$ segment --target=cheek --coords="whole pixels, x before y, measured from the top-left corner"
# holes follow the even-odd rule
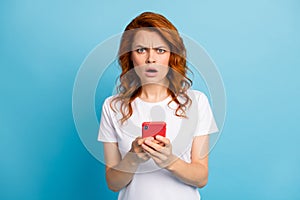
[[[131,56],[131,59],[134,65],[135,66],[139,66],[144,64],[144,58],[142,56],[138,55],[137,55],[133,53]]]
[[[160,63],[167,66],[169,65],[169,60],[170,56],[171,55],[167,54],[165,55],[161,58],[161,62]]]
[[[143,74],[143,70],[142,67],[136,67],[135,65],[134,70],[135,72],[138,77],[141,78]]]
[[[166,66],[162,68],[161,73],[163,74],[160,74],[164,77],[168,74],[169,70],[169,63],[170,55],[164,55],[164,57],[162,59],[160,64],[164,66]]]
[[[163,67],[161,71],[161,74],[163,77],[167,76],[169,69],[169,67],[167,66],[165,67]]]

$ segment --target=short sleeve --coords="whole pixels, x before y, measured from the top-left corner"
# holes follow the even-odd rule
[[[116,132],[114,126],[112,116],[112,110],[110,107],[109,98],[107,98],[104,103],[102,107],[102,111],[101,115],[100,126],[98,136],[98,141],[107,142],[117,142]]]
[[[200,93],[200,94],[197,104],[198,102],[198,119],[197,128],[195,132],[194,136],[199,136],[214,133],[219,131],[214,118],[213,113],[212,111],[207,97],[204,93]]]

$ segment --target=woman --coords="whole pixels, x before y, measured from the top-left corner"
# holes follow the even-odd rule
[[[145,12],[138,16],[129,23],[122,36],[119,51],[119,62],[122,69],[117,95],[107,98],[104,103],[102,113],[98,139],[103,142],[106,165],[106,179],[109,188],[114,191],[120,191],[118,199],[137,199],[142,200],[173,199],[200,199],[198,188],[204,187],[208,179],[208,164],[209,134],[218,131],[207,98],[203,93],[190,89],[192,82],[187,76],[186,56],[185,47],[179,33],[172,23],[162,15],[150,12]],[[160,136],[141,138],[141,124],[146,121],[164,121],[167,125],[166,137]]]

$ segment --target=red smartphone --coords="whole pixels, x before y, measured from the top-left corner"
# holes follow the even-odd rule
[[[157,121],[158,122],[143,122],[142,125],[142,136],[143,138],[148,137],[155,137],[156,135],[160,135],[164,137],[166,137],[166,124],[165,122],[161,122]]]

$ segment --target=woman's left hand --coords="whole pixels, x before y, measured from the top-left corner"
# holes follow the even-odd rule
[[[152,158],[159,167],[164,168],[168,167],[170,165],[176,160],[176,156],[172,154],[172,145],[169,139],[159,135],[158,135],[154,138],[156,139],[152,138],[146,139],[142,145],[142,147],[147,154]]]

